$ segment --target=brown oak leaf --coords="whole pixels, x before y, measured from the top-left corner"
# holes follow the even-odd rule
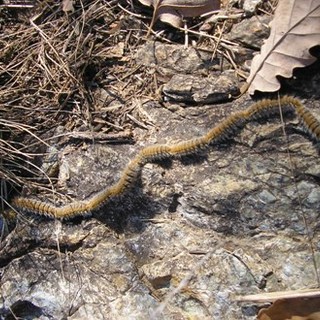
[[[173,26],[177,28],[181,26],[183,17],[196,17],[209,12],[220,9],[220,0],[138,0],[143,4],[147,6],[154,6],[154,11],[153,18],[151,24],[151,28],[154,23],[158,19]]]
[[[294,68],[307,66],[314,62],[316,58],[310,54],[309,49],[320,44],[320,0],[280,0],[275,12],[273,21],[270,23],[271,31],[270,35],[262,47],[259,55],[255,56],[252,62],[250,74],[247,80],[246,88],[249,88],[249,93],[253,94],[256,89],[263,92],[272,92],[277,91],[280,87],[280,83],[276,77],[281,76],[287,78],[291,77]]]

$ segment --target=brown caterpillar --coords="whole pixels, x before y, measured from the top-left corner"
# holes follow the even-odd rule
[[[90,198],[83,201],[75,201],[63,206],[58,207],[52,204],[33,199],[22,197],[17,197],[12,200],[12,207],[19,211],[24,211],[53,218],[62,219],[69,219],[78,216],[84,215],[99,208],[112,198],[121,195],[127,190],[129,186],[135,183],[139,176],[144,165],[150,162],[167,158],[174,158],[195,153],[208,148],[211,145],[222,141],[233,136],[249,122],[253,120],[267,116],[273,116],[280,113],[280,105],[283,113],[290,113],[294,114],[299,118],[310,135],[317,140],[320,141],[320,122],[313,115],[298,99],[290,96],[285,96],[277,100],[272,100],[268,99],[259,101],[243,111],[236,112],[228,117],[201,137],[170,145],[157,145],[145,147],[137,155],[127,166],[123,171],[119,181],[111,187],[107,187]]]

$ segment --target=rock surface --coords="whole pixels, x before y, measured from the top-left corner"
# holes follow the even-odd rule
[[[272,19],[270,16],[264,16],[260,17],[254,16],[250,18],[242,21],[237,24],[233,25],[231,32],[228,34],[227,38],[228,40],[243,44],[247,47],[254,49],[259,50],[263,43],[263,40],[269,36],[270,30],[268,25]]]
[[[230,100],[234,96],[239,95],[238,82],[236,78],[233,74],[223,73],[219,75],[212,75],[205,78],[191,75],[174,75],[169,82],[164,85],[163,92],[165,101],[169,101],[204,104],[221,102]]]
[[[287,130],[289,141],[283,136],[279,119],[266,124],[252,123],[235,139],[201,156],[190,157],[166,166],[147,164],[143,171],[141,184],[120,200],[107,205],[92,217],[64,223],[39,219],[29,216],[19,221],[17,227],[6,239],[3,245],[0,262],[2,269],[1,284],[2,314],[10,314],[10,308],[15,310],[16,315],[37,315],[41,319],[85,319],[94,314],[96,319],[186,319],[192,317],[196,319],[254,319],[259,306],[234,301],[239,295],[270,291],[313,287],[316,280],[313,258],[318,265],[320,258],[318,246],[319,232],[320,187],[318,181],[320,166],[317,151],[309,140],[297,130],[295,121]],[[178,106],[166,108],[152,102],[144,103],[143,108],[156,125],[147,132],[141,129],[136,129],[137,145],[108,147],[98,144],[64,154],[60,149],[62,165],[68,168],[69,176],[66,187],[77,199],[82,199],[104,186],[113,184],[126,164],[143,145],[176,141],[201,135],[232,111],[248,105],[248,100],[224,105],[182,108]],[[315,253],[313,257],[307,237],[305,221],[312,233]]]
[[[19,318],[28,319],[208,319],[253,320],[262,305],[250,302],[237,302],[238,296],[266,292],[311,288],[317,285],[319,257],[320,164],[318,150],[295,120],[289,121],[284,134],[280,119],[265,119],[265,121],[251,123],[235,138],[211,149],[206,153],[184,158],[178,161],[148,164],[144,167],[140,181],[121,197],[110,202],[90,216],[62,222],[21,214],[13,231],[0,243],[0,318],[6,320]],[[53,134],[59,137],[48,150],[41,169],[51,177],[58,177],[55,192],[43,191],[31,196],[57,203],[67,203],[75,199],[82,200],[105,187],[114,184],[127,164],[144,146],[159,143],[172,143],[201,136],[227,116],[254,103],[250,97],[244,96],[232,102],[222,103],[238,92],[236,76],[221,72],[223,59],[212,59],[212,54],[195,48],[151,42],[140,45],[135,56],[136,82],[143,86],[145,79],[138,73],[141,65],[149,68],[147,74],[164,84],[162,88],[163,100],[137,93],[136,83],[128,91],[135,101],[139,113],[147,119],[145,126],[138,122],[132,135],[136,144],[130,144],[131,134],[118,145],[103,143],[109,115],[126,101],[113,87],[118,80],[127,82],[121,84],[124,91],[131,83],[122,75],[118,77],[108,73],[115,60],[125,54],[130,36],[118,31],[124,42],[108,49],[116,49],[107,67],[105,87],[95,88],[100,101],[92,117],[104,123],[105,132],[96,132],[95,140],[82,135],[82,143],[74,143],[71,138],[63,137],[63,126]],[[234,27],[229,39],[242,43],[251,48],[256,47],[268,31],[257,18],[252,17]],[[295,83],[293,94],[310,95],[305,104],[320,118],[320,102],[313,100],[312,95],[320,90],[318,72],[309,83],[310,76],[308,71],[305,80]],[[231,47],[235,62],[243,61],[252,52]],[[254,12],[257,1],[245,1],[250,7],[247,12]],[[126,69],[127,56],[118,64]],[[5,223],[1,218],[0,227],[5,230]],[[121,129],[123,121],[116,125]]]

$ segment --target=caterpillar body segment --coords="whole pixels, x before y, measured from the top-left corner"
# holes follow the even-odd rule
[[[228,139],[235,134],[238,130],[243,128],[247,122],[245,118],[245,112],[241,111],[236,113],[230,115],[230,116],[208,132],[204,137],[208,145],[216,144],[220,142],[222,142]]]
[[[76,201],[78,202],[73,202],[69,204],[60,207],[56,207],[55,214],[54,218],[61,219],[68,219],[72,218],[76,216],[83,216],[87,214],[89,210],[88,209],[88,203],[84,201]]]
[[[175,144],[170,147],[170,155],[173,157],[180,157],[190,155],[200,151],[201,150],[205,149],[207,146],[207,141],[203,138],[205,137],[201,137],[199,138],[191,139],[186,141]]]
[[[160,144],[159,145],[149,146],[145,147],[140,153],[143,159],[141,162],[143,165],[154,161],[164,160],[171,157],[171,149],[170,145]]]
[[[297,115],[300,119],[304,127],[307,131],[315,140],[319,142],[320,138],[320,123],[316,117],[307,109],[301,104],[296,107],[296,111]]]
[[[12,205],[14,209],[20,210],[24,212],[37,213],[35,214],[43,215],[48,217],[55,218],[56,212],[56,207],[46,202],[38,201],[40,200],[26,198],[22,197],[17,197],[12,200]]]

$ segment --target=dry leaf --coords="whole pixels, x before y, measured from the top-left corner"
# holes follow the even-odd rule
[[[74,0],[63,0],[62,3],[62,10],[65,12],[74,12],[73,1]]]
[[[320,297],[306,299],[302,298],[288,299],[275,301],[273,305],[266,309],[261,309],[258,315],[258,320],[320,320]]]
[[[220,0],[138,0],[143,4],[147,6],[153,6],[155,11],[154,10],[153,18],[151,24],[151,28],[155,21],[159,19],[163,22],[167,23],[177,28],[181,26],[183,17],[196,17],[209,12],[220,9]]]
[[[275,76],[281,76],[287,78],[291,77],[294,68],[308,66],[317,59],[309,54],[309,49],[320,44],[320,0],[280,0],[273,20],[270,24],[271,32],[269,37],[261,49],[261,53],[255,57],[252,62],[251,71],[247,81],[249,88],[249,93],[253,94],[256,89],[263,92],[272,92],[276,91],[280,88],[280,84]]]

